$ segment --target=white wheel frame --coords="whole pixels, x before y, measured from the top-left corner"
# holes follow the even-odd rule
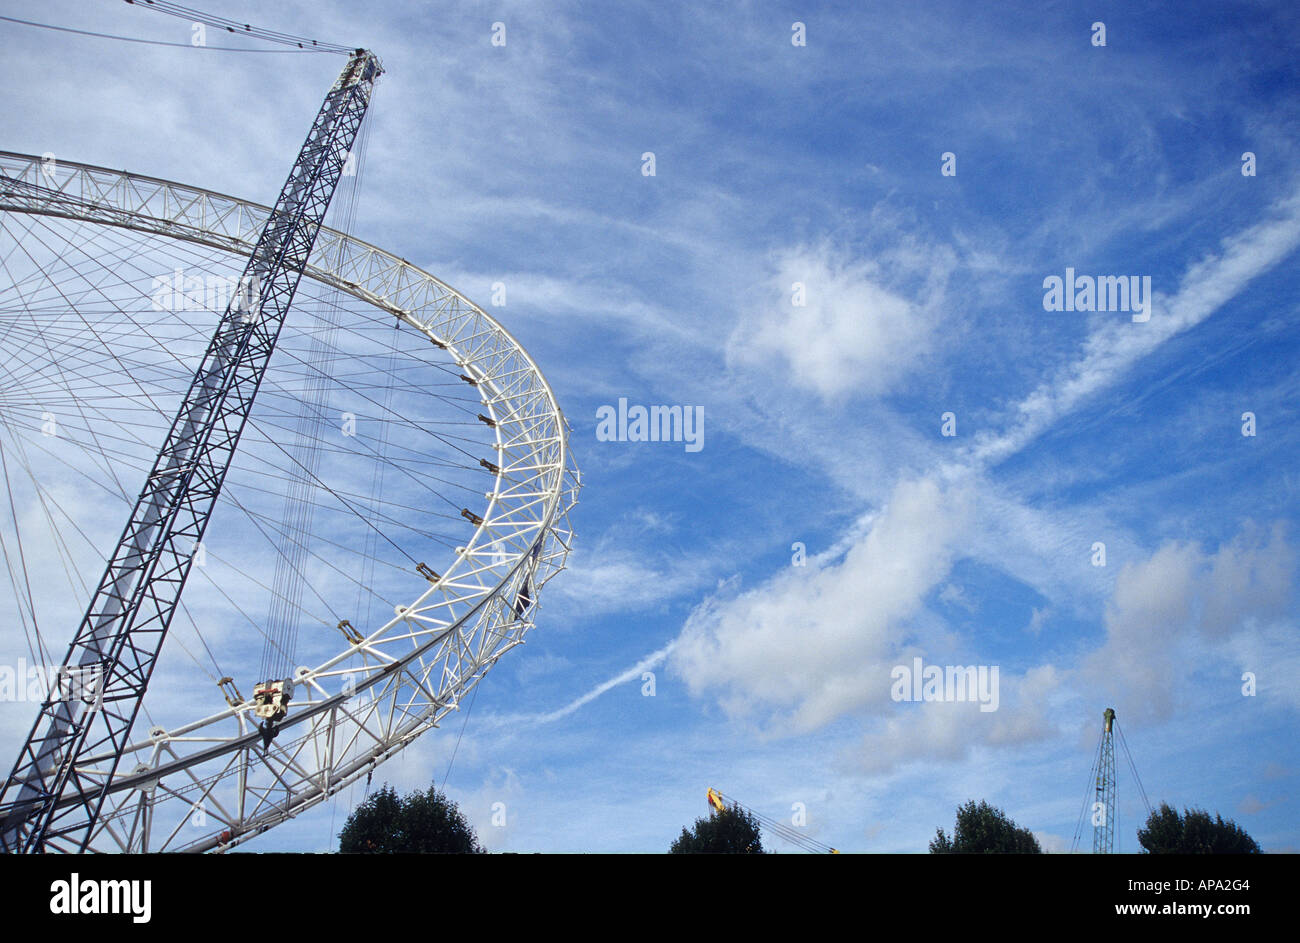
[[[323,226],[304,275],[400,319],[443,348],[475,383],[495,435],[495,473],[477,529],[451,561],[428,562],[443,574],[435,583],[413,572],[410,601],[398,614],[318,666],[297,668],[289,710],[276,738],[264,750],[251,699],[172,730],[156,728],[124,749],[88,849],[133,852],[226,850],[330,797],[412,742],[453,709],[505,652],[521,643],[534,622],[541,588],[564,567],[573,536],[568,517],[582,483],[568,448],[568,425],[546,380],[525,350],[495,319],[440,280],[390,253]],[[55,169],[38,156],[0,152],[0,211],[56,216],[183,240],[248,256],[271,211],[267,207],[202,189],[88,165],[59,161]],[[104,781],[112,755],[86,757],[81,771]]]

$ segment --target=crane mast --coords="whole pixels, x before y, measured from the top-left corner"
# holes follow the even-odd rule
[[[1107,708],[1103,714],[1104,724],[1100,749],[1093,814],[1094,831],[1093,854],[1113,854],[1116,810],[1115,804],[1116,776],[1113,733],[1115,714],[1114,708]]]
[[[0,850],[8,852],[83,851],[94,834],[100,810],[136,717],[199,544],[207,526],[293,298],[383,68],[373,52],[355,50],[326,98],[243,272],[239,289],[221,318],[69,648],[60,676],[65,681],[45,701],[12,771],[0,792]],[[78,765],[81,757],[111,757],[93,776]]]

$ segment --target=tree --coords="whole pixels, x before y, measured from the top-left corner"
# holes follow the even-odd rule
[[[416,791],[401,799],[394,790],[386,784],[350,813],[340,833],[340,853],[400,853],[483,853],[474,832],[455,804],[432,785],[426,792]]]
[[[697,819],[692,830],[683,829],[681,834],[671,846],[670,853],[677,854],[718,853],[731,853],[760,854],[765,853],[761,843],[758,823],[752,814],[733,806],[712,813],[704,818]]]
[[[1145,853],[1160,854],[1260,854],[1261,849],[1254,839],[1232,821],[1224,821],[1217,812],[1212,821],[1207,811],[1195,809],[1185,809],[1183,817],[1166,803],[1161,803],[1160,808],[1151,812],[1144,827],[1138,831],[1138,839]]]
[[[982,800],[977,804],[972,800],[957,809],[954,832],[951,839],[938,827],[935,839],[928,845],[931,854],[960,853],[1019,853],[1042,854],[1040,846],[1030,831],[1019,827],[1000,810]]]

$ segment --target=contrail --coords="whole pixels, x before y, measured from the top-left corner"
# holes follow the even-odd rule
[[[661,649],[646,656],[633,666],[614,677],[598,685],[561,708],[544,714],[524,715],[517,715],[510,717],[502,717],[496,720],[498,725],[513,724],[544,724],[560,719],[573,713],[611,689],[626,682],[639,679],[642,672],[661,664],[679,641],[675,639]]]
[[[535,723],[548,723],[569,715],[616,686],[639,678],[643,672],[662,663],[677,643],[676,639],[657,651],[648,655],[636,664],[613,678],[602,683],[558,710],[530,718]]]

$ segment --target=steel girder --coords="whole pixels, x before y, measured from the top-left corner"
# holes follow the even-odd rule
[[[240,281],[241,289],[222,317],[71,644],[64,665],[93,676],[95,689],[90,700],[50,694],[0,795],[0,849],[39,853],[50,843],[84,850],[89,842],[192,565],[293,298],[382,69],[375,55],[358,49],[328,93],[278,199],[259,236]],[[92,770],[81,762],[85,756],[104,755],[111,758]],[[34,185],[23,181],[17,187],[31,192]]]

